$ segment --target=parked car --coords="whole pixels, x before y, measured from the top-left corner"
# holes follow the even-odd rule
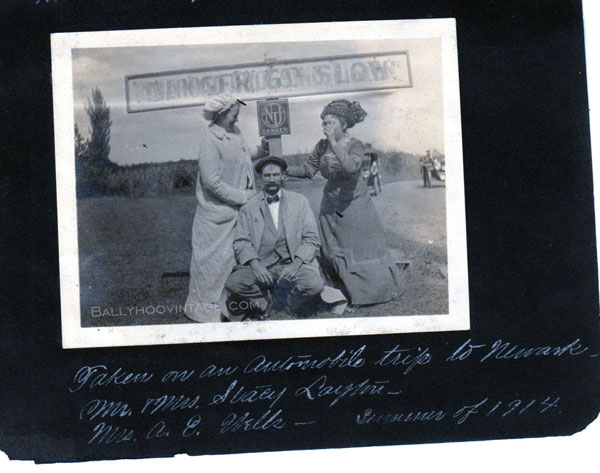
[[[445,183],[445,160],[441,160],[441,161],[437,158],[432,157],[431,152],[427,150],[427,155],[420,160],[423,164],[421,168],[421,172],[422,174],[424,187],[428,188],[432,188],[432,180],[440,181]]]

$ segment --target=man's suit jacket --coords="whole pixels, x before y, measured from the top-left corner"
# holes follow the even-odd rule
[[[315,218],[307,199],[303,195],[282,189],[279,210],[284,233],[291,256],[300,258],[306,264],[318,271],[318,264],[315,258],[316,253],[320,246],[320,242]],[[265,225],[266,212],[270,212],[267,206],[265,192],[260,192],[241,207],[239,212],[234,243],[234,250],[238,263],[243,265],[255,258],[259,259],[258,252]]]

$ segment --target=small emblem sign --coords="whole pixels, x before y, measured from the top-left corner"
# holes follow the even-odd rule
[[[289,108],[287,99],[280,99],[276,100],[257,101],[257,110],[260,136],[275,136],[291,133],[290,129]]]

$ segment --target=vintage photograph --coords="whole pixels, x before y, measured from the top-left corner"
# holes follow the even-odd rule
[[[64,348],[455,330],[469,329],[468,285],[456,35],[453,20],[415,20],[53,34],[52,46],[63,339]]]

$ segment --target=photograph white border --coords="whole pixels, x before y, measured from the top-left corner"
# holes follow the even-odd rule
[[[56,33],[51,36],[58,217],[62,339],[63,348],[169,344],[266,339],[274,339],[468,330],[470,326],[468,284],[466,229],[456,28],[454,19],[430,19],[426,20],[401,20],[214,27],[94,32]],[[77,212],[74,148],[74,112],[72,58],[71,50],[77,48],[94,48],[239,43],[314,41],[315,37],[323,41],[354,40],[440,38],[442,47],[444,127],[444,146],[446,158],[446,204],[449,314],[433,315],[405,315],[397,316],[227,323],[221,324],[171,324],[81,328]]]

